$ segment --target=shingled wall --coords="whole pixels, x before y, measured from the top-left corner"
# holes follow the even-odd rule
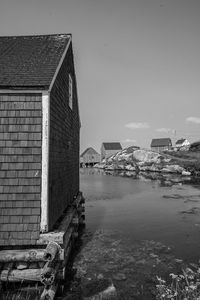
[[[49,228],[51,229],[53,225],[62,213],[65,208],[69,205],[73,198],[79,191],[79,133],[80,127],[78,109],[78,103],[76,91],[76,83],[73,65],[73,58],[72,47],[70,46],[54,84],[50,96],[50,137],[49,160]],[[69,106],[69,97],[68,93],[69,73],[71,74],[73,82],[73,110]]]
[[[22,245],[35,244],[39,236],[40,224],[41,176],[41,163],[42,113],[41,109],[42,103],[42,99],[41,94],[0,94],[0,245]]]

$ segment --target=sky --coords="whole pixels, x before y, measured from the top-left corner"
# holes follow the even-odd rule
[[[136,145],[149,148],[152,138],[171,137],[173,142],[180,138],[186,138],[191,142],[200,140],[200,19],[200,0],[195,0],[0,0],[0,35],[27,35],[38,34],[71,33],[74,52],[81,124],[81,137],[80,152],[84,151],[88,147],[92,147],[99,152],[102,142],[121,142],[122,146]]]

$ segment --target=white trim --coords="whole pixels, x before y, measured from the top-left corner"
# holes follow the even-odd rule
[[[41,231],[44,232],[48,231],[48,190],[49,184],[48,186],[49,168],[49,137],[50,129],[49,131],[50,125],[50,100],[49,93],[43,93],[42,96],[42,172],[41,193],[41,221],[40,228],[41,226]]]
[[[66,54],[69,48],[69,46],[71,42],[72,38],[71,40],[71,35],[67,36],[69,37],[69,41],[68,42],[61,58],[58,65],[53,77],[53,78],[49,87],[49,92],[50,92],[52,88],[58,73],[64,60]]]
[[[45,90],[17,90],[11,89],[13,90],[5,89],[6,90],[1,89],[0,92],[1,93],[6,93],[4,94],[12,93],[10,94],[17,93],[30,93],[28,94],[34,93],[38,93],[42,94],[46,92],[46,93],[49,91]]]

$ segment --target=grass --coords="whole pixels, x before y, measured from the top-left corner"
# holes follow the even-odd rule
[[[167,299],[176,300],[200,300],[200,269],[198,266],[195,271],[190,268],[182,269],[182,274],[176,275],[172,273],[170,275],[171,280],[168,283],[164,280],[158,277],[157,278],[158,283],[156,286],[157,292],[156,299],[163,300]]]
[[[1,295],[0,299],[3,300],[38,300],[40,299],[41,289],[37,282],[35,285],[29,284],[30,285],[25,284],[22,280],[22,282],[18,284],[14,283],[4,283],[2,286]]]

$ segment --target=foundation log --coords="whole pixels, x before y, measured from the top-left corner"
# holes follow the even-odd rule
[[[57,276],[57,273],[60,266],[60,262],[56,262],[48,261],[45,265],[42,271],[41,272],[40,279],[41,283],[45,285],[45,286],[49,286],[53,284]]]
[[[5,282],[5,281],[12,282],[21,282],[26,280],[27,281],[36,281],[40,282],[41,280],[41,269],[26,269],[22,270],[15,269],[11,270],[2,270],[0,273],[0,281]],[[63,269],[60,270],[59,269],[56,275],[56,279],[61,280],[63,280]]]
[[[21,249],[22,250],[4,250],[0,251],[0,262],[14,262],[18,261],[31,262],[42,261],[44,260],[45,250],[46,249],[29,249],[25,250]],[[59,260],[63,260],[64,256],[64,250],[62,249],[60,249],[58,253],[58,258]]]
[[[58,244],[54,242],[50,242],[47,246],[44,253],[44,260],[51,261],[52,261],[58,258],[59,253],[61,250],[60,244],[59,246]]]

